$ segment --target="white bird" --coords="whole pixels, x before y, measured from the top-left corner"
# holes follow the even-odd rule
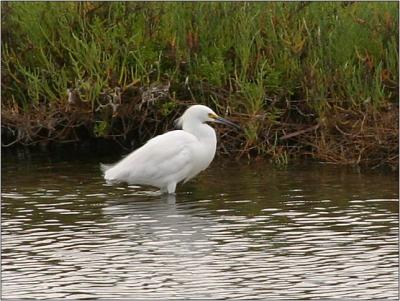
[[[177,124],[182,127],[182,130],[174,130],[155,137],[149,140],[145,145],[134,151],[117,163],[111,166],[101,165],[104,175],[105,180],[109,183],[116,183],[125,182],[129,184],[148,185],[160,188],[161,193],[175,194],[176,185],[182,181],[186,182],[208,167],[215,155],[217,142],[216,134],[213,128],[205,122],[215,122],[237,127],[234,123],[220,117],[211,109],[203,105],[193,105],[187,109],[181,117],[177,119]]]

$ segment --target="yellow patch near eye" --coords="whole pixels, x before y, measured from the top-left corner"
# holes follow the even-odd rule
[[[208,115],[209,118],[215,119],[218,117],[214,114],[210,113]]]

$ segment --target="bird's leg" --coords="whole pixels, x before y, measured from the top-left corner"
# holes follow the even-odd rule
[[[169,184],[168,183],[167,190],[169,194],[174,194],[175,192],[176,186],[176,182],[174,182]]]
[[[176,194],[165,194],[161,196],[161,200],[165,201],[168,204],[176,204]]]

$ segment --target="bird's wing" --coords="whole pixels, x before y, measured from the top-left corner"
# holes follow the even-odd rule
[[[165,133],[150,140],[144,145],[123,159],[105,172],[105,179],[112,182],[126,182],[134,184],[153,184],[158,181],[165,181],[169,178],[179,178],[191,169],[193,156],[193,145],[198,140],[192,135],[184,131],[178,130]]]

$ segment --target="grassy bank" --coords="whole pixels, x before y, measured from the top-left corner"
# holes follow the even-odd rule
[[[4,145],[51,143],[79,141],[89,137],[103,137],[116,140],[126,148],[136,147],[152,136],[172,127],[172,122],[189,103],[204,103],[241,124],[244,129],[240,134],[221,128],[222,142],[220,151],[238,156],[266,156],[279,163],[286,163],[291,156],[308,156],[330,162],[340,163],[397,166],[398,156],[398,3],[314,3],[310,2],[274,3],[164,3],[116,2],[8,3],[2,2],[2,133]]]

